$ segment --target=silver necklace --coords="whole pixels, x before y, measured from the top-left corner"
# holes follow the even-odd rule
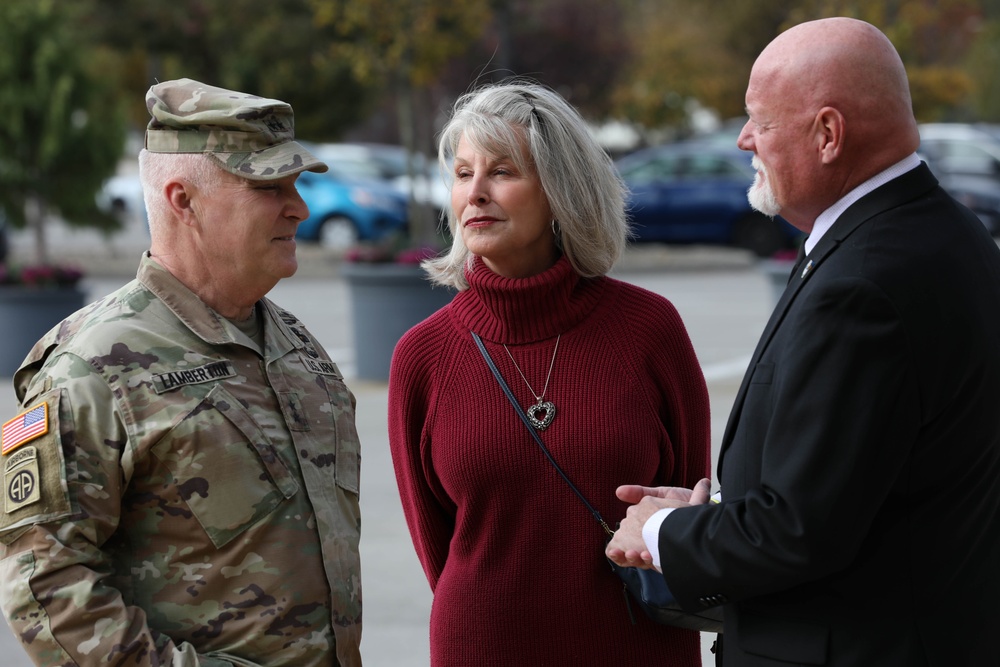
[[[506,344],[502,344],[510,359],[536,401],[534,405],[527,408],[526,413],[531,423],[540,431],[545,430],[552,422],[556,413],[556,406],[550,401],[545,401],[544,398],[548,388],[561,337],[559,333],[555,346],[542,393],[538,395],[533,389],[508,349]]]

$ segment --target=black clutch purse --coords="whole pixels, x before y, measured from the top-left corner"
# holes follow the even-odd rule
[[[627,607],[635,624],[630,602],[637,604],[651,620],[657,623],[696,631],[722,633],[722,607],[716,607],[697,612],[684,611],[669,593],[665,580],[661,574],[653,570],[619,566],[608,559],[611,569],[621,579]],[[570,480],[553,458],[523,409],[517,402],[478,335],[472,331],[472,337],[494,376],[517,413],[546,457],[571,489],[588,509],[605,532],[606,537],[610,540],[614,533],[596,509],[591,505]]]
[[[669,593],[662,575],[654,570],[643,569],[631,567],[622,567],[609,560],[612,568],[622,581],[628,594],[652,620],[660,624],[673,626],[696,631],[714,633],[722,633],[722,607],[713,607],[700,612],[687,612],[682,609]]]

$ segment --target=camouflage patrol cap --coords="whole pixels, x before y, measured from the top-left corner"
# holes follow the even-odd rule
[[[304,171],[326,172],[329,167],[294,140],[294,118],[291,106],[284,102],[207,85],[190,79],[179,79],[155,84],[147,92],[146,105],[151,117],[146,131],[145,148],[153,153],[206,153],[216,159],[224,169],[238,176],[253,180],[273,180]]]

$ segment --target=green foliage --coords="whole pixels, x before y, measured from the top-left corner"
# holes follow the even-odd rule
[[[867,21],[883,30],[898,49],[909,74],[915,113],[919,121],[1000,119],[1000,100],[994,83],[1000,56],[997,46],[1000,30],[987,19],[1000,20],[1000,3],[995,0],[936,0],[932,2],[901,2],[894,0],[758,0],[750,4],[744,0],[715,0],[709,3],[694,3],[683,0],[627,0],[631,34],[637,47],[628,74],[614,92],[616,115],[644,126],[684,126],[687,104],[692,100],[717,111],[723,119],[742,114],[743,97],[752,63],[766,44],[780,32],[800,22],[833,16],[848,16]]]
[[[933,2],[890,2],[886,0],[859,2],[848,0],[804,0],[791,16],[791,23],[829,16],[849,16],[867,21],[883,30],[896,48],[907,69],[915,115],[920,122],[955,120],[965,114],[977,85],[965,68],[964,61],[971,45],[975,42],[982,13],[981,3],[976,0],[937,0]]]
[[[910,75],[915,111],[920,120],[1000,120],[1000,93],[994,79],[1000,60],[1000,0],[941,0],[913,2],[894,0],[747,0],[465,0],[174,0],[164,3],[129,0],[78,0],[58,2],[51,0],[0,0],[0,81],[5,86],[0,106],[0,203],[20,223],[24,192],[36,192],[55,203],[71,223],[92,220],[88,192],[108,173],[101,168],[119,148],[118,98],[126,103],[128,125],[140,131],[148,120],[143,94],[154,81],[185,77],[285,100],[295,108],[297,135],[316,141],[337,140],[358,127],[387,127],[380,113],[393,114],[401,143],[428,151],[438,122],[456,97],[478,81],[513,75],[532,76],[560,91],[590,119],[623,119],[640,128],[686,130],[693,106],[712,108],[722,119],[742,115],[745,88],[754,59],[774,36],[797,22],[833,15],[856,16],[882,28],[899,50]],[[105,140],[76,139],[80,133],[107,135]]]
[[[726,92],[737,93],[737,88],[725,82],[725,74],[733,65],[719,42],[720,32],[708,23],[704,4],[676,13],[672,10],[683,2],[667,2],[666,8],[659,3],[641,1],[633,5],[628,30],[637,46],[636,56],[626,69],[623,84],[614,89],[613,102],[618,115],[646,128],[679,127],[686,125],[691,100],[698,99],[710,105],[725,101]]]
[[[420,132],[415,89],[427,86],[433,82],[448,61],[467,50],[467,44],[476,35],[490,13],[485,0],[467,0],[461,3],[450,0],[308,0],[326,48],[319,53],[333,62],[349,63],[354,76],[360,81],[390,92],[396,100],[396,120],[403,145],[411,152],[415,150]],[[409,209],[409,237],[419,243],[431,243],[437,234],[437,222],[430,208],[418,204],[411,193]]]
[[[448,60],[466,51],[469,41],[478,35],[491,15],[487,0],[466,0],[462,2],[451,0],[308,0],[315,13],[316,24],[328,32],[327,52],[331,58],[350,63],[358,80],[376,83],[395,83],[394,78],[401,77],[410,85],[426,85],[434,79]]]
[[[326,46],[331,36],[317,25],[309,0],[283,0],[274,3],[257,0],[173,0],[167,3],[126,0],[74,0],[84,6],[99,39],[117,52],[120,71],[124,72],[130,120],[137,129],[144,128],[149,118],[144,102],[144,93],[155,82],[187,77],[213,85],[279,99],[293,105],[297,137],[316,141],[335,140],[347,129],[359,123],[371,109],[379,89],[357,79],[349,61],[328,56]]]
[[[996,85],[997,72],[1000,71],[1000,21],[994,20],[982,24],[979,32],[967,55],[965,68],[973,82],[972,105],[972,114],[980,121],[1000,124],[1000,86]]]
[[[0,203],[14,227],[25,227],[32,212],[26,205],[32,201],[36,210],[58,212],[68,224],[109,229],[117,226],[117,220],[97,207],[95,196],[106,178],[114,173],[124,145],[124,123],[116,99],[115,82],[101,71],[101,54],[79,40],[79,17],[63,4],[57,9],[53,0],[4,0],[0,5],[0,42],[6,46],[0,51],[0,85],[5,93],[0,98]],[[39,255],[44,259],[44,248],[39,248]]]
[[[680,135],[687,132],[691,109],[696,105],[712,109],[722,118],[742,116],[744,92],[753,60],[778,31],[788,15],[788,2],[781,0],[759,0],[751,4],[741,0],[719,0],[709,3],[692,3],[685,0],[630,0],[627,4],[627,31],[635,52],[619,85],[612,90],[614,114],[644,128],[674,127]]]

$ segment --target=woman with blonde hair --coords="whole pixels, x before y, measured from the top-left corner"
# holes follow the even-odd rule
[[[606,275],[624,250],[628,236],[622,181],[577,111],[554,91],[532,82],[514,81],[482,87],[461,97],[441,137],[439,158],[451,177],[451,252],[424,264],[433,281],[459,289],[450,304],[410,330],[397,345],[389,376],[389,437],[400,493],[412,539],[434,595],[430,626],[431,663],[435,666],[663,664],[689,666],[701,664],[698,633],[655,625],[624,598],[622,584],[603,556],[605,533],[549,461],[510,402],[476,343],[475,335],[556,462],[588,502],[611,522],[623,518],[626,506],[614,496],[616,487],[624,482],[689,487],[709,474],[709,407],[706,385],[686,330],[674,307],[664,298]]]

